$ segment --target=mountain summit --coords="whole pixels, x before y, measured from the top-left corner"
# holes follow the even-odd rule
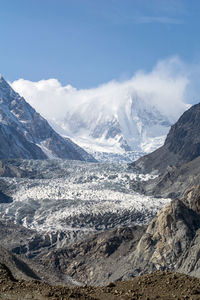
[[[25,99],[15,92],[1,75],[0,78],[0,140],[1,144],[0,153],[0,159],[13,158],[36,159],[40,159],[57,158],[78,160],[87,161],[95,161],[92,156],[74,143],[69,138],[64,138],[54,131],[47,121],[28,104]]]
[[[102,96],[101,101],[96,99],[90,98],[70,107],[66,106],[66,113],[63,119],[54,119],[52,124],[58,131],[68,135],[75,141],[100,161],[120,161],[122,160],[131,162],[141,156],[154,150],[162,145],[171,125],[171,121],[159,111],[157,107],[148,101],[148,99],[139,98],[136,94],[125,97],[120,101],[108,99],[108,103]]]

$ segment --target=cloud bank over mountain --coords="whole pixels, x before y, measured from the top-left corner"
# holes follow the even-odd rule
[[[172,58],[158,62],[154,69],[150,72],[139,71],[131,78],[124,81],[119,81],[113,80],[95,88],[78,90],[70,85],[63,86],[57,79],[42,80],[35,82],[23,79],[16,80],[10,85],[21,95],[37,110],[47,119],[64,119],[67,111],[75,110],[79,107],[84,107],[85,103],[94,102],[96,106],[103,106],[114,112],[132,96],[136,96],[149,102],[157,108],[160,112],[168,117],[171,122],[175,122],[180,115],[186,108],[185,101],[186,90],[189,83],[189,74],[183,71],[183,64],[177,56]]]

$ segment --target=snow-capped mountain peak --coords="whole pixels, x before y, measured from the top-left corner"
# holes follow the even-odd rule
[[[113,107],[103,101],[101,104],[91,100],[86,103],[81,104],[77,107],[70,109],[72,110],[67,109],[64,120],[56,120],[56,124],[68,135],[98,159],[103,160],[116,160],[117,156],[121,160],[132,160],[143,154],[153,151],[154,149],[162,144],[171,124],[167,117],[161,114],[157,108],[147,101],[142,100],[135,94],[126,98],[126,100],[113,106]],[[102,151],[104,154],[102,157]]]

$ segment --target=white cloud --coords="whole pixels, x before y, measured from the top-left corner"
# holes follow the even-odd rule
[[[189,77],[181,60],[177,57],[173,57],[159,62],[151,72],[138,71],[131,79],[122,82],[116,81],[112,81],[95,88],[79,90],[70,85],[62,86],[60,82],[56,79],[41,80],[37,82],[34,82],[23,79],[17,80],[11,83],[12,87],[30,103],[41,115],[50,120],[59,119],[64,120],[66,113],[78,110],[80,109],[84,115],[84,111],[89,105],[95,119],[95,108],[100,107],[105,110],[115,114],[121,105],[124,105],[130,97],[136,97],[148,101],[158,108],[160,112],[167,116],[174,123],[182,112],[186,109],[185,98],[187,87],[189,83]]]

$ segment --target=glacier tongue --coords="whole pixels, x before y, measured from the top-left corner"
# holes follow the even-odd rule
[[[13,168],[17,167],[22,173],[24,177],[18,178],[0,177],[0,183],[4,188],[3,192],[8,195],[14,202],[0,204],[1,214],[1,218],[14,220],[16,224],[21,224],[28,228],[35,229],[40,232],[78,232],[82,231],[90,233],[92,231],[103,230],[119,226],[130,226],[133,224],[147,224],[166,203],[168,203],[169,199],[157,199],[138,194],[129,188],[129,184],[130,180],[146,180],[153,176],[148,175],[136,174],[127,168],[127,164],[89,163],[85,163],[74,161],[53,160],[39,161],[12,161]]]

